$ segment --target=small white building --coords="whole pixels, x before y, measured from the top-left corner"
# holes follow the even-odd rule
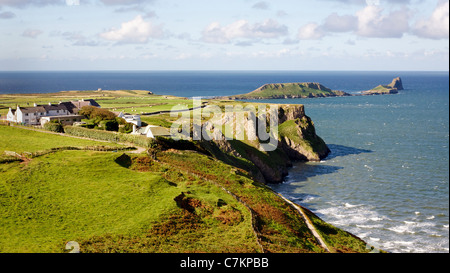
[[[119,118],[123,118],[127,123],[131,123],[137,126],[137,127],[141,127],[141,119],[140,115],[135,115],[125,114],[122,112],[121,111],[118,115]]]

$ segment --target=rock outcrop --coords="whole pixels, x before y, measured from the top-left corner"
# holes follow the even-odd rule
[[[242,167],[242,163],[248,162],[249,165],[244,164],[258,181],[266,183],[280,183],[288,173],[288,168],[292,165],[292,161],[318,161],[326,157],[330,151],[324,141],[316,134],[313,122],[305,113],[303,105],[280,105],[278,108],[278,137],[276,150],[268,151],[261,150],[261,142],[258,134],[256,140],[249,140],[227,139],[222,131],[216,131],[212,141],[203,142],[203,148],[207,149],[215,158],[228,162],[235,162],[235,165]],[[255,125],[253,119],[255,117],[250,114],[244,116],[243,128],[250,124],[249,129]],[[226,126],[230,126],[233,119],[222,115],[222,123]],[[205,123],[208,130],[214,129],[214,125]],[[254,128],[249,131],[257,134],[258,130]],[[266,121],[256,121],[269,123],[269,115]],[[243,129],[236,126],[238,130]],[[248,136],[248,131],[246,131],[246,136]]]
[[[399,89],[400,90],[404,90],[403,89],[402,81],[400,77],[395,77],[390,84],[386,85],[379,85],[373,89],[361,92],[362,95],[371,95],[390,94],[397,94]]]
[[[394,88],[398,90],[403,90],[403,88],[402,81],[400,77],[395,77],[397,78],[394,78],[392,82],[388,85],[389,87]]]

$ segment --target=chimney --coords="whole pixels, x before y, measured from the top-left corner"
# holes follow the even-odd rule
[[[135,133],[137,129],[137,127],[134,123],[133,126],[133,131],[131,132]]]

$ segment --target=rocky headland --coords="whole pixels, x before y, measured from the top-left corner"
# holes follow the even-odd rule
[[[262,183],[281,183],[288,173],[288,169],[292,164],[293,161],[319,161],[324,158],[331,152],[323,140],[316,133],[313,121],[305,113],[303,105],[279,105],[278,110],[278,127],[277,146],[275,150],[271,151],[264,151],[260,149],[262,142],[259,136],[254,140],[245,140],[227,139],[222,131],[216,131],[212,141],[201,141],[197,143],[203,150],[207,150],[210,155],[225,162],[232,162],[233,165],[243,168],[252,173],[255,179]],[[244,114],[244,127],[248,128],[246,124],[254,122],[250,114]],[[223,114],[221,123],[228,127],[233,120]],[[237,135],[243,129],[237,126]],[[269,123],[269,120],[263,121],[257,120],[257,122],[264,122]],[[215,125],[205,125],[210,128]]]

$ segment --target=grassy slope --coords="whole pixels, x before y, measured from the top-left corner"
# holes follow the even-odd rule
[[[74,151],[64,151],[36,158],[27,164],[13,163],[0,165],[0,179],[1,225],[0,252],[62,252],[66,241],[74,240],[80,243],[82,252],[170,252],[203,251],[207,252],[226,251],[238,251],[253,252],[258,250],[255,238],[252,237],[250,216],[245,208],[216,186],[205,183],[176,171],[155,164],[153,172],[144,172],[125,167],[115,160],[120,156],[116,153]],[[183,192],[189,192],[188,197],[198,201],[201,206],[196,213],[188,213],[173,200]],[[222,220],[227,218],[227,209],[236,215],[237,221],[231,216],[230,224],[222,224]],[[180,226],[175,230],[171,230],[169,220]],[[228,206],[217,207],[219,199],[223,200]],[[166,240],[176,242],[176,247]],[[191,230],[193,224],[197,226],[195,230]]]
[[[53,148],[72,146],[78,147],[91,146],[121,146],[114,143],[110,143],[88,140],[68,137],[36,131],[33,131],[15,127],[3,126],[0,125],[0,155],[5,151],[13,151],[18,153],[44,151]]]

